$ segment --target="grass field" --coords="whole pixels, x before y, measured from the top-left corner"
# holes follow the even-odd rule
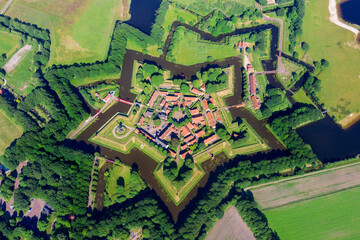
[[[292,97],[293,97],[295,101],[302,103],[311,104],[315,106],[314,104],[306,94],[303,89],[304,88],[299,89]]]
[[[31,52],[26,53],[26,55],[16,68],[7,75],[6,74],[7,83],[16,93],[22,96],[25,96],[31,92],[36,86],[38,82],[37,83],[38,80],[32,76],[34,72],[32,69],[33,65],[33,54],[34,54],[31,50]]]
[[[130,0],[78,0],[80,1],[66,0],[61,1],[53,0],[16,0],[11,6],[6,14],[12,17],[16,17],[21,20],[29,22],[50,30],[52,40],[51,55],[49,64],[70,64],[76,62],[93,62],[97,60],[103,60],[107,54],[115,20],[124,20],[129,18],[128,10],[130,5]]]
[[[236,49],[236,43],[243,37],[239,36],[230,37],[227,43],[220,44],[199,40],[199,35],[189,30],[185,32],[184,36],[177,40],[173,41],[174,47],[171,51],[171,55],[174,56],[174,62],[185,65],[191,65],[199,63],[221,59],[238,55],[241,53]],[[169,55],[167,55],[167,59],[170,60]]]
[[[12,55],[16,50],[16,49],[20,47],[20,38],[16,35],[12,34],[2,31],[0,31],[0,54],[6,53],[6,54],[8,57]]]
[[[1,134],[0,141],[0,155],[3,155],[6,148],[10,146],[10,145],[15,139],[20,137],[23,133],[23,129],[18,126],[2,112],[0,110],[0,136]]]
[[[329,240],[334,239],[351,240],[360,238],[360,187],[336,193],[306,201],[293,204],[271,210],[264,212],[270,224],[270,227],[276,231],[281,239],[312,240]]]
[[[259,206],[259,208],[265,210],[275,208],[308,199],[314,198],[331,193],[354,187],[360,185],[360,164],[356,163],[356,165],[346,166],[340,169],[331,169],[325,172],[315,172],[311,174],[304,175],[298,178],[290,179],[277,183],[272,184],[262,187],[252,189],[253,194]]]
[[[330,68],[322,72],[319,77],[322,81],[322,89],[318,95],[321,101],[328,107],[330,115],[335,115],[339,121],[351,113],[355,113],[360,112],[360,95],[358,91],[360,87],[360,45],[355,46],[354,41],[355,37],[353,33],[334,24],[329,21],[328,1],[312,0],[308,0],[306,7],[306,12],[303,25],[304,34],[300,40],[309,43],[310,49],[307,54],[314,60],[327,59],[330,63]]]
[[[213,228],[209,233],[206,240],[220,240],[218,239],[227,240],[256,240],[253,234],[247,225],[243,220],[235,207],[231,205],[225,212],[223,218],[218,221]]]

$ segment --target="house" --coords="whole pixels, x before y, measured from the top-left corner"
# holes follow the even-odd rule
[[[168,92],[166,91],[159,91],[160,94],[164,96],[168,95]]]
[[[160,139],[159,137],[156,137],[154,141],[155,141],[155,143],[165,149],[169,148],[168,147],[168,144]]]
[[[166,101],[175,102],[180,98],[177,96],[171,95],[167,95],[166,97]]]
[[[210,99],[210,101],[215,107],[216,103],[215,105],[215,100],[210,96],[209,101]]]
[[[277,1],[275,0],[267,0],[267,5],[272,4],[276,4]]]
[[[258,97],[254,95],[250,98],[252,99],[253,106],[255,110],[260,109],[261,105],[261,99]]]
[[[159,95],[159,92],[156,90],[155,90],[152,95],[147,105],[150,107],[153,107],[153,105]]]
[[[197,95],[201,95],[204,93],[198,89],[193,87],[191,90],[192,93]]]
[[[145,115],[147,118],[151,118],[153,116],[154,112],[155,111],[151,110],[148,109],[145,114]]]
[[[247,68],[249,74],[254,73],[254,69],[252,65],[250,63],[249,65],[248,63]]]
[[[163,107],[164,106],[166,102],[165,99],[162,99],[160,103],[160,107]]]
[[[193,123],[198,124],[200,123],[201,125],[203,121],[204,123],[204,119],[203,115],[199,114],[195,116],[193,116]]]
[[[186,126],[182,126],[181,129],[181,133],[183,136],[184,137],[185,137],[189,134],[191,133],[188,127]]]
[[[189,150],[180,155],[182,159],[185,159],[188,154],[192,154],[192,152],[193,151]]]
[[[94,96],[98,98],[99,98],[99,93],[97,92],[95,92]],[[1,91],[1,90],[0,89],[0,91]]]
[[[245,49],[246,48],[245,44],[246,45],[244,41],[239,41],[237,44],[237,48],[238,50]]]
[[[184,144],[181,146],[181,150],[184,150],[189,147],[188,146],[187,144]]]
[[[142,115],[140,118],[139,122],[136,124],[139,126],[143,125],[145,120],[145,117]]]
[[[255,95],[256,93],[256,78],[254,74],[253,74],[251,75],[250,76],[250,95]]]
[[[203,130],[201,130],[195,133],[195,134],[197,138],[199,138],[205,135],[205,131]]]
[[[204,92],[206,92],[206,85],[204,84],[200,87],[200,91],[201,90]]]
[[[176,155],[176,153],[170,149],[168,149],[169,153],[170,153],[171,157],[175,157]]]
[[[198,140],[194,138],[194,139],[188,142],[189,147],[190,146],[196,143],[197,141]]]
[[[207,110],[209,109],[208,102],[205,98],[201,101],[203,102],[204,109]]]
[[[137,135],[139,132],[143,134],[144,136],[153,141],[154,141],[154,137],[150,134],[145,131],[144,129],[140,128],[138,132],[137,131]]]
[[[175,127],[173,124],[169,124],[165,129],[160,136],[161,141],[162,140],[165,140],[166,138],[167,137],[174,131]]]
[[[199,115],[200,114],[198,109],[196,108],[194,109],[190,109],[190,114],[193,116]]]
[[[112,91],[108,93],[102,100],[103,101],[106,103],[114,96],[115,92]]]
[[[188,143],[194,139],[194,136],[192,135],[188,135],[188,136],[184,138],[184,140],[187,144]]]
[[[210,127],[215,128],[216,124],[213,116],[211,112],[209,111],[207,111],[206,115],[209,122]]]
[[[197,128],[197,126],[191,122],[190,122],[187,124],[186,125],[190,131],[191,130],[195,128],[196,130]]]
[[[163,112],[162,112],[158,114],[158,117],[163,120],[167,120],[167,114]]]
[[[222,123],[222,120],[219,110],[216,110],[214,113],[215,117],[215,121],[217,122]]]
[[[204,140],[204,144],[207,145],[213,142],[217,139],[217,137],[215,134],[209,137]]]

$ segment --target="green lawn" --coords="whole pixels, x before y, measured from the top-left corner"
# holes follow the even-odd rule
[[[334,115],[339,120],[354,112],[360,112],[360,95],[358,90],[360,87],[360,48],[354,48],[354,39],[355,37],[353,33],[334,24],[329,21],[328,1],[312,0],[307,1],[306,10],[303,27],[304,33],[301,40],[309,43],[310,47],[308,54],[313,60],[327,59],[331,64],[330,68],[322,72],[319,77],[322,81],[322,89],[318,94],[321,101],[326,105],[329,110],[330,115]]]
[[[128,9],[130,4],[130,0],[81,0],[77,1],[69,0],[64,0],[60,1],[54,0],[39,0],[35,1],[21,0],[16,0],[11,6],[6,14],[12,17],[16,17],[21,20],[29,22],[50,30],[52,40],[50,64],[71,64],[75,62],[93,62],[97,60],[102,60],[106,57],[114,25],[116,20],[124,20],[129,18]]]
[[[296,92],[293,96],[294,100],[301,103],[311,104],[314,105],[314,104],[306,94],[303,89],[302,87],[301,89]]]
[[[199,63],[221,59],[238,55],[241,53],[236,49],[236,43],[243,37],[239,36],[235,36],[228,38],[227,43],[220,44],[199,40],[199,35],[189,30],[190,31],[185,31],[184,36],[179,39],[173,41],[174,46],[170,52],[172,54],[167,53],[167,59],[176,63],[186,65],[191,65]],[[170,55],[174,56],[173,60]]]
[[[281,239],[306,240],[329,240],[334,239],[351,240],[360,238],[360,187],[348,190],[347,190],[321,197],[293,204],[271,210],[264,212],[270,224],[270,227],[276,231]]]
[[[10,145],[15,139],[20,137],[23,133],[23,129],[15,124],[12,120],[7,117],[4,113],[0,111],[0,136],[1,134],[0,141],[0,155],[3,155],[6,148],[10,146]]]
[[[0,31],[0,54],[6,53],[6,54],[9,58],[16,50],[16,49],[20,47],[20,38],[16,35],[8,33],[4,31]]]
[[[27,53],[25,57],[16,68],[7,75],[6,74],[7,83],[16,93],[22,96],[25,96],[31,92],[36,86],[38,82],[38,80],[37,79],[32,77],[32,76],[34,72],[32,69],[33,65],[33,52],[31,51]]]

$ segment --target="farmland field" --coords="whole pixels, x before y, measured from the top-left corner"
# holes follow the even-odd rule
[[[360,239],[360,187],[355,188],[328,195],[313,199],[285,206],[264,212],[270,224],[270,227],[276,231],[281,239],[312,240],[327,240],[336,239],[349,240]]]
[[[15,139],[20,137],[24,131],[18,126],[10,119],[3,113],[0,110],[0,136],[1,134],[0,141],[0,155],[3,155],[5,150]]]
[[[49,29],[51,32],[52,43],[51,48],[51,55],[49,64],[70,64],[76,62],[93,62],[97,60],[102,60],[106,57],[114,25],[116,20],[124,20],[129,18],[128,10],[130,5],[130,0],[81,0],[77,1],[69,0],[58,1],[54,0],[16,0],[11,6],[6,14],[12,17],[35,24],[43,28]]]
[[[304,33],[300,40],[309,43],[310,48],[307,54],[310,58],[317,61],[323,58],[330,62],[330,68],[325,70],[318,76],[322,81],[322,88],[318,95],[321,101],[326,105],[329,110],[330,115],[335,115],[339,121],[352,113],[360,113],[360,94],[357,92],[360,87],[360,47],[355,45],[354,41],[355,37],[353,33],[334,24],[329,21],[328,1],[312,0],[308,0],[306,7],[306,13],[304,18],[303,29]]]
[[[209,233],[206,240],[216,240],[220,239],[225,240],[256,240],[253,234],[249,228],[246,224],[242,219],[236,208],[232,206],[225,211],[223,218],[218,221],[213,228]]]
[[[360,164],[356,164],[342,168],[319,173],[315,173],[311,175],[305,175],[295,179],[290,179],[279,183],[275,183],[265,187],[258,188],[254,188],[253,192],[255,199],[259,206],[259,208],[265,210],[275,208],[296,202],[297,202],[312,198],[350,188],[360,185]]]
[[[20,47],[20,38],[17,36],[13,34],[8,33],[3,31],[0,31],[0,54],[7,53],[5,54],[9,57],[11,55],[16,51],[16,49]]]

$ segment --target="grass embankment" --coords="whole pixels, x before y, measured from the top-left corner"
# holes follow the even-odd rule
[[[4,54],[6,54],[8,58],[20,47],[20,41],[21,39],[17,35],[9,33],[2,31],[0,31],[0,54],[6,53]]]
[[[304,90],[303,89],[302,87],[301,89],[300,89],[292,96],[295,101],[298,102],[302,103],[311,104],[315,106],[315,105],[311,100],[306,94]]]
[[[4,113],[0,111],[0,155],[3,155],[6,148],[10,146],[10,145],[13,141],[21,136],[23,132],[23,129],[15,124],[11,119],[7,117]]]
[[[310,48],[307,54],[311,59],[318,60],[324,58],[330,62],[330,68],[320,73],[319,77],[322,81],[322,88],[318,95],[320,99],[327,107],[330,115],[335,115],[339,121],[352,113],[360,113],[360,95],[358,91],[360,84],[359,78],[360,74],[360,47],[355,45],[354,41],[355,37],[353,33],[334,24],[329,21],[328,1],[322,1],[308,0],[306,7],[306,13],[304,18],[303,29],[304,33],[300,40],[309,43]]]
[[[33,77],[34,70],[33,69],[33,59],[34,51],[31,51],[26,53],[26,55],[22,61],[16,66],[16,68],[6,75],[7,83],[16,93],[22,96],[26,96],[28,94],[34,89],[35,89],[37,84],[38,84],[38,79],[34,78]]]
[[[316,240],[321,239],[338,239],[347,240],[358,239],[360,235],[360,188],[359,187],[348,190],[306,201],[278,208],[264,212],[270,224],[270,227],[276,231],[281,239]]]
[[[61,1],[47,0],[30,1],[24,0],[16,0],[11,6],[7,13],[10,17],[17,18],[21,20],[36,24],[39,26],[50,30],[52,39],[50,64],[71,64],[75,62],[93,62],[97,60],[102,60],[106,57],[114,25],[116,20],[125,20],[129,18],[128,10],[130,5],[130,0],[125,0],[121,1],[115,0],[85,0],[79,1],[65,0]]]

